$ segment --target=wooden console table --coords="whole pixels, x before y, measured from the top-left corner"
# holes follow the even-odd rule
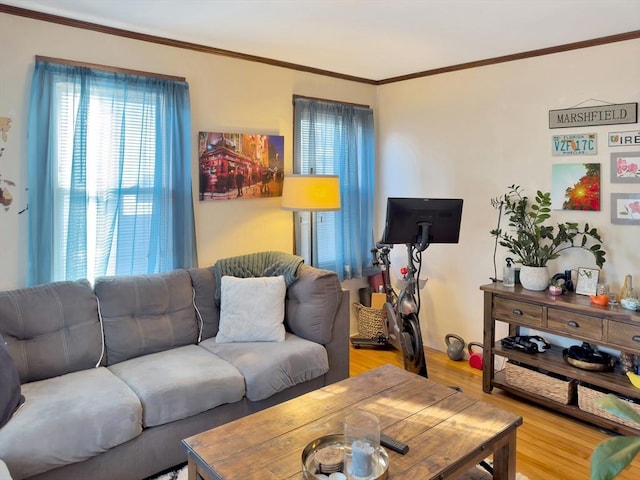
[[[519,335],[521,326],[576,340],[576,345],[586,341],[595,346],[609,347],[616,350],[640,354],[640,312],[623,309],[619,306],[601,306],[592,304],[588,296],[566,293],[557,297],[551,296],[547,291],[539,292],[526,290],[520,286],[504,288],[500,282],[479,287],[484,293],[484,328],[483,391],[489,394],[494,386],[550,408],[557,411],[623,434],[638,435],[640,430],[635,429],[583,411],[575,404],[565,405],[508,384],[503,371],[494,372],[494,356],[498,355],[523,364],[557,374],[613,392],[625,397],[640,398],[640,390],[632,386],[627,377],[617,369],[612,372],[594,372],[573,367],[565,362],[562,355],[562,347],[555,346],[543,353],[531,354],[504,348],[496,337],[496,321],[509,324],[509,335]]]

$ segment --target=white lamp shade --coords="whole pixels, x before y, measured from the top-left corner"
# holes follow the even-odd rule
[[[286,210],[297,211],[331,211],[340,209],[340,198],[339,177],[335,175],[305,175],[287,174],[284,178],[281,207]]]

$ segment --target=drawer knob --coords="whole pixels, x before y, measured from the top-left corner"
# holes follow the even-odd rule
[[[633,341],[636,342],[640,343],[640,335],[634,335],[632,338]]]
[[[519,309],[513,309],[512,312],[515,315],[521,316],[523,315],[523,311]]]
[[[579,328],[579,324],[577,322],[573,321],[569,321],[568,323],[567,321],[567,325],[572,328]]]

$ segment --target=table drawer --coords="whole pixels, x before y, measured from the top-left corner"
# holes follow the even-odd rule
[[[512,322],[518,324],[527,326],[538,327],[542,325],[542,315],[543,309],[541,305],[532,304],[524,302],[511,300],[499,297],[494,297],[493,312],[494,319]]]
[[[589,339],[596,340],[604,340],[604,321],[602,318],[589,316],[570,312],[553,308],[549,308],[547,314],[547,327],[555,332],[568,334],[572,336],[578,336]]]
[[[621,323],[609,320],[608,325],[607,339],[608,343],[611,343],[627,349],[632,352],[640,352],[640,325],[632,325],[624,323]]]

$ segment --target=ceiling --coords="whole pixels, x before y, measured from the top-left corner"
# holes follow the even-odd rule
[[[640,30],[640,0],[3,0],[4,4],[131,31],[231,51],[365,79],[377,81],[473,62]]]

